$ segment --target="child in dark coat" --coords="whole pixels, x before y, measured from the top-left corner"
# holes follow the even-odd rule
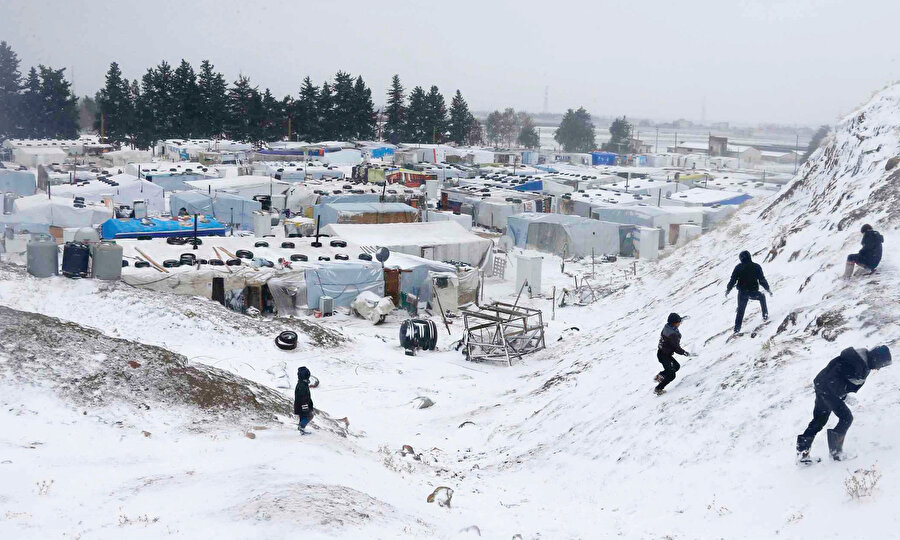
[[[665,388],[676,376],[676,372],[680,369],[680,365],[674,358],[675,353],[686,357],[691,355],[680,346],[681,335],[678,329],[683,319],[683,318],[676,313],[672,313],[668,316],[667,323],[662,330],[658,345],[657,358],[663,367],[663,371],[656,375],[655,381],[659,383],[654,391],[658,396],[665,392]]]
[[[305,433],[305,428],[311,419],[313,414],[314,408],[309,386],[311,372],[304,366],[298,369],[298,381],[295,390],[293,413],[299,415],[298,430]]]

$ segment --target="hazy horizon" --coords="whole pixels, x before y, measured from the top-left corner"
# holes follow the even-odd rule
[[[813,126],[834,121],[900,75],[891,21],[900,17],[899,3],[877,2],[878,18],[853,17],[859,5],[843,0],[763,0],[728,3],[687,0],[678,5],[653,1],[634,6],[569,0],[547,5],[503,1],[480,3],[464,0],[445,5],[398,1],[377,9],[357,1],[308,5],[277,1],[256,5],[231,0],[108,4],[51,0],[35,3],[4,0],[0,34],[20,56],[23,74],[34,64],[65,67],[78,95],[92,95],[102,86],[110,61],[116,61],[130,80],[164,59],[175,65],[184,57],[196,67],[207,58],[232,82],[241,72],[262,88],[269,87],[277,96],[296,95],[302,78],[309,74],[318,85],[340,69],[364,77],[380,107],[392,75],[397,72],[406,87],[437,85],[448,100],[458,87],[474,111],[508,107],[543,113],[545,87],[549,87],[548,112],[556,114],[582,105],[597,117],[621,116],[667,121],[683,118],[694,121]]]

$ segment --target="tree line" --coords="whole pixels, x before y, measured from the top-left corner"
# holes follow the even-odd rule
[[[65,68],[56,69],[42,65],[31,67],[24,79],[20,71],[20,62],[17,55],[5,41],[0,41],[0,140],[7,138],[46,138],[69,139],[78,137],[78,111],[77,100],[72,92],[71,85],[65,78]]]

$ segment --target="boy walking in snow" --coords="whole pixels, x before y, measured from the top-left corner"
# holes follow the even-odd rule
[[[730,293],[733,287],[737,284],[738,294],[738,303],[734,328],[734,334],[740,333],[747,303],[751,299],[759,301],[761,306],[764,321],[768,321],[768,311],[765,297],[759,290],[760,284],[772,296],[771,290],[760,265],[752,261],[750,252],[745,250],[739,254],[740,262],[734,269],[726,290],[726,298]]]
[[[656,375],[655,380],[658,384],[654,391],[657,395],[661,395],[668,384],[675,379],[677,371],[680,369],[680,365],[674,358],[674,353],[688,357],[691,355],[680,346],[681,335],[678,329],[683,319],[683,318],[676,313],[670,313],[661,334],[658,345],[657,358],[663,367],[663,371]]]
[[[882,345],[869,350],[849,348],[845,349],[824,368],[814,379],[814,385],[816,396],[812,420],[805,431],[797,437],[797,450],[799,463],[811,463],[809,452],[815,436],[826,424],[833,411],[839,420],[835,428],[827,430],[827,436],[830,455],[834,460],[839,461],[844,458],[842,448],[845,436],[853,420],[852,413],[844,402],[848,393],[857,392],[862,386],[871,370],[876,370],[891,364],[891,354],[888,346]]]
[[[314,408],[309,386],[311,373],[305,366],[298,368],[298,381],[295,390],[293,413],[299,415],[298,431],[305,433],[305,428],[311,419]]]
[[[860,230],[863,235],[862,242],[862,249],[857,253],[849,255],[846,263],[844,277],[848,278],[852,276],[856,265],[868,269],[870,273],[875,271],[882,257],[882,247],[883,239],[882,235],[873,229],[871,225],[865,223]]]

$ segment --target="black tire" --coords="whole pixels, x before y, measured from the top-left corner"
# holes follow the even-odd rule
[[[249,259],[253,259],[254,255],[252,251],[246,250],[237,250],[235,254],[237,258]]]
[[[306,255],[302,254],[291,254],[289,258],[291,262],[296,262],[300,261],[304,262],[308,261],[308,257]]]
[[[254,245],[255,248],[264,247],[269,247],[269,246],[268,242],[264,241],[256,241]]]
[[[294,249],[295,247],[295,243],[291,242],[282,242],[281,247],[281,248],[288,249]]]

